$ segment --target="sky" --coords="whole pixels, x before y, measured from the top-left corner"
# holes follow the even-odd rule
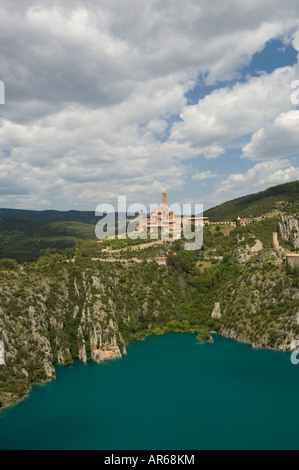
[[[168,192],[169,203],[199,203],[207,209],[223,202],[279,184],[297,180],[299,175],[299,0],[289,0],[287,4],[277,0],[87,0],[25,0],[0,0],[0,79],[5,85],[5,104],[0,104],[0,207],[31,209],[94,210],[101,202],[116,205],[118,195],[126,195],[128,203],[149,204],[159,202],[161,192]]]

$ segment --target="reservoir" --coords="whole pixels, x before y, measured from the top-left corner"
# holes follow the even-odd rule
[[[203,344],[198,342],[195,335],[170,333],[163,336],[150,337],[143,341],[130,344],[127,349],[128,355],[120,360],[107,362],[99,365],[90,361],[86,366],[77,361],[73,368],[57,367],[57,381],[43,385],[33,386],[28,399],[0,414],[0,449],[82,449],[129,450],[139,449],[160,450],[241,449],[299,449],[299,405],[299,366],[291,365],[290,354],[263,350],[253,350],[251,346],[240,344],[215,335],[215,344]]]

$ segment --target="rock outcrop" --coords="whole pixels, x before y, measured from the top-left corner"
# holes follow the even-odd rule
[[[299,219],[293,216],[286,215],[282,215],[278,227],[279,234],[295,248],[299,248]]]
[[[237,249],[236,254],[237,262],[241,265],[242,265],[246,264],[249,260],[253,258],[259,253],[263,250],[264,247],[262,242],[260,240],[256,239],[255,240],[255,244],[250,247],[247,243],[245,247],[241,247]]]
[[[3,365],[5,365],[5,348],[2,338],[2,334],[0,331],[0,366]]]
[[[215,303],[215,304],[212,314],[212,318],[216,319],[220,319],[222,317],[221,306],[220,308],[220,303]]]
[[[225,337],[226,338],[231,339],[231,340],[246,344],[251,344],[251,342],[246,333],[241,332],[237,332],[235,328],[231,327],[232,328],[226,327],[225,327],[221,329],[221,335]]]

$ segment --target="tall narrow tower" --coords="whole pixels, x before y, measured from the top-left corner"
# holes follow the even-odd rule
[[[167,193],[162,193],[162,205],[167,205]]]

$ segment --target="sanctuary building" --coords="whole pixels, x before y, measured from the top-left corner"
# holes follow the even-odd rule
[[[167,193],[162,193],[162,204],[151,212],[147,214],[141,211],[137,220],[138,224],[136,226],[135,231],[140,232],[155,233],[165,235],[169,234],[173,236],[180,235],[183,228],[187,225],[203,226],[209,222],[209,218],[200,216],[191,216],[177,215],[172,211],[168,211],[167,197]]]

